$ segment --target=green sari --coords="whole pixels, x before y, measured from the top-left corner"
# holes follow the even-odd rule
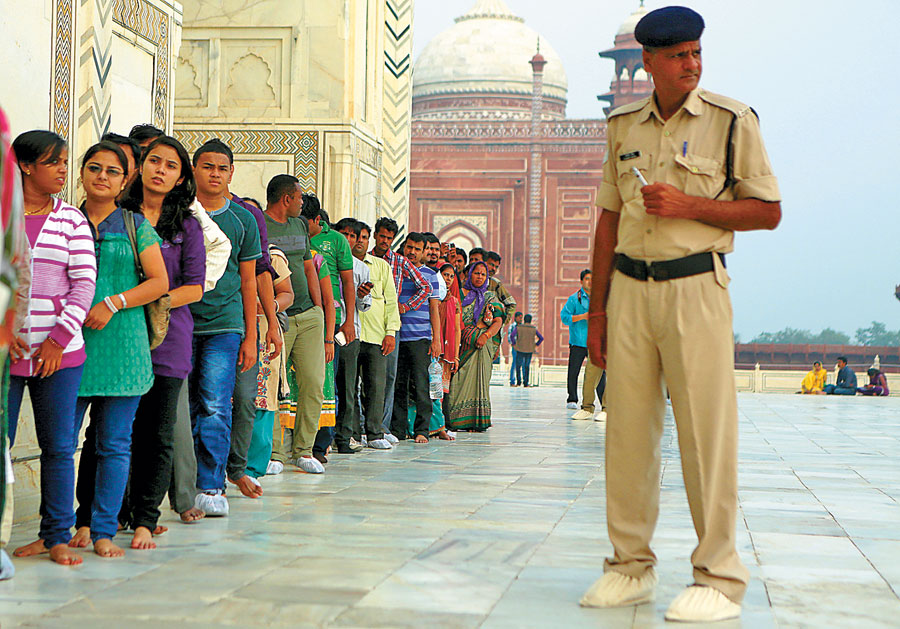
[[[474,302],[462,308],[462,318],[463,330],[461,335],[459,368],[451,381],[448,414],[450,426],[454,430],[484,431],[491,426],[490,382],[494,359],[499,352],[501,340],[501,331],[489,338],[483,347],[477,348],[476,341],[486,329],[477,327],[478,322],[475,315]],[[495,292],[489,291],[485,295],[485,310],[490,312],[493,318],[502,317],[505,311]]]

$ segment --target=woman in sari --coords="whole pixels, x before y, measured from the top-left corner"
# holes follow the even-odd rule
[[[491,407],[489,391],[493,360],[500,348],[503,307],[495,293],[488,290],[488,270],[485,263],[478,261],[470,267],[466,282],[462,290],[462,329],[458,372],[451,381],[448,412],[450,427],[455,430],[482,432],[491,426]]]

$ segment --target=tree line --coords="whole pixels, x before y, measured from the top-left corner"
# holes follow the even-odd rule
[[[817,333],[804,329],[799,329],[788,327],[776,332],[762,332],[748,342],[753,343],[784,344],[828,344],[874,346],[900,346],[900,330],[889,330],[884,323],[873,321],[870,326],[857,329],[853,338],[847,333],[830,328],[826,328]],[[741,343],[740,336],[735,334],[735,343]]]

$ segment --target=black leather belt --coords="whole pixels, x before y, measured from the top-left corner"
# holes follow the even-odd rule
[[[648,263],[644,261],[633,259],[623,254],[616,254],[616,269],[629,277],[642,281],[647,281],[650,277],[656,281],[663,281],[682,278],[709,272],[714,270],[714,260],[713,255],[718,255],[724,268],[725,264],[725,254],[701,253],[678,259]]]

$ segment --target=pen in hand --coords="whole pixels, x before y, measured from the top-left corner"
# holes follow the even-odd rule
[[[631,167],[631,171],[637,178],[643,186],[648,186],[649,184],[640,171],[635,167]]]

